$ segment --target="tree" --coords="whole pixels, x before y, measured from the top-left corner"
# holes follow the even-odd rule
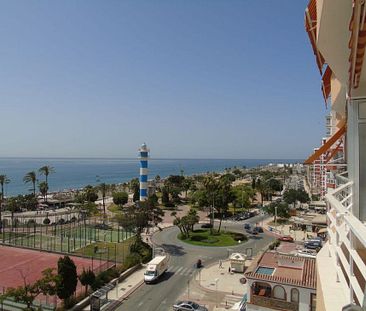
[[[16,197],[12,197],[8,199],[7,202],[6,208],[11,212],[11,229],[13,232],[14,224],[14,214],[15,212],[19,212],[21,210],[20,207],[19,203]]]
[[[23,280],[24,285],[16,288],[8,288],[4,294],[0,296],[1,301],[9,297],[13,298],[16,302],[20,302],[26,304],[27,306],[26,310],[33,310],[32,306],[33,302],[37,296],[41,294],[48,295],[55,295],[59,277],[53,273],[54,269],[48,268],[42,272],[42,278],[33,283],[28,283],[23,271],[19,271]]]
[[[154,206],[148,201],[138,201],[135,205],[128,208],[125,214],[121,220],[128,222],[130,226],[136,228],[137,235],[140,236],[144,229],[148,228],[152,226],[157,226],[162,220],[164,213],[159,207]]]
[[[0,234],[2,231],[2,225],[3,227],[2,220],[2,205],[4,198],[4,184],[8,184],[10,181],[10,180],[7,176],[3,174],[4,175],[0,175],[1,194],[0,199]]]
[[[75,293],[77,285],[78,280],[76,267],[74,263],[70,257],[66,256],[59,258],[58,263],[58,267],[59,283],[57,287],[57,295],[59,298],[64,300],[65,305],[69,304],[68,303],[68,299]]]
[[[268,180],[268,184],[269,188],[273,191],[278,191],[276,192],[282,191],[283,187],[283,185],[281,181],[277,179],[273,178],[272,178]]]
[[[39,188],[39,190],[43,197],[43,199],[46,203],[47,199],[48,186],[47,182],[43,181],[41,182],[40,182],[38,186]]]
[[[36,172],[34,171],[30,171],[32,172],[29,172],[25,175],[23,179],[24,183],[32,183],[32,188],[33,194],[35,197],[35,187],[37,179],[36,174]]]
[[[293,204],[295,208],[296,201],[298,200],[298,194],[297,190],[293,189],[289,189],[284,192],[283,197],[284,201],[288,204]]]
[[[122,208],[124,204],[126,204],[128,201],[128,194],[125,192],[116,192],[112,194],[113,199],[113,203],[121,207]]]
[[[277,210],[277,216],[281,218],[288,218],[290,217],[289,212],[289,207],[287,203],[285,202],[272,202],[272,203],[264,207],[264,210],[269,214],[274,216],[274,221],[276,221],[276,208]]]
[[[45,182],[47,185],[47,189],[45,197],[47,202],[47,193],[49,189],[48,185],[48,176],[53,173],[55,172],[54,168],[48,165],[41,167],[38,171],[40,174],[45,176]]]
[[[85,286],[85,295],[87,295],[88,291],[88,286],[93,284],[96,278],[96,277],[93,271],[89,269],[87,270],[86,271],[83,267],[83,270],[81,274],[79,275],[79,279],[82,285]]]
[[[166,205],[170,203],[169,194],[169,193],[166,187],[163,187],[162,190],[162,198],[161,196],[162,204],[165,205]]]
[[[95,188],[90,185],[87,185],[84,189],[84,195],[85,201],[94,203],[98,198],[98,195]]]
[[[101,190],[102,197],[103,213],[104,221],[106,218],[106,212],[105,199],[107,191],[107,185],[105,183],[101,183],[99,186],[100,192]]]
[[[2,174],[4,175],[0,175],[0,180],[1,190],[0,205],[1,203],[4,199],[4,186],[5,184],[9,184],[10,182],[10,180],[6,175]]]
[[[154,193],[148,197],[148,201],[150,205],[156,207],[158,204],[159,199],[157,195]]]
[[[182,235],[185,238],[189,237],[190,230],[191,231],[193,231],[194,225],[199,222],[199,217],[196,210],[191,208],[187,214],[188,215],[186,215],[182,217],[178,217],[176,212],[175,211],[170,214],[175,218],[173,222],[173,224],[179,228]]]
[[[45,176],[45,181],[48,185],[48,176],[51,174],[55,172],[54,168],[48,165],[42,167],[38,170],[40,174]]]

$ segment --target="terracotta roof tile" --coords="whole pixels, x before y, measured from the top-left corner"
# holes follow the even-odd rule
[[[251,269],[245,275],[247,278],[259,280],[265,280],[283,284],[295,285],[301,287],[311,288],[316,289],[316,271],[315,258],[298,257],[290,255],[286,255],[268,251],[263,255],[257,263],[256,267]],[[266,267],[275,269],[272,275],[257,273],[257,267]]]

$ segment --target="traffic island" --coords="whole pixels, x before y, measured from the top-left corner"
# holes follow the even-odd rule
[[[247,241],[247,236],[241,233],[223,231],[225,232],[217,232],[215,229],[212,233],[210,229],[199,229],[189,232],[188,236],[182,233],[178,234],[178,239],[184,242],[192,245],[217,247],[220,246],[233,246],[241,244],[243,242]]]

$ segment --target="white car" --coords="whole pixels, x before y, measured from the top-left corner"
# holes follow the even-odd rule
[[[207,308],[196,303],[191,301],[179,301],[173,306],[173,310],[178,311],[208,311],[208,309]]]
[[[303,250],[298,250],[298,256],[305,257],[316,258],[317,252],[313,250],[307,249],[301,249]]]

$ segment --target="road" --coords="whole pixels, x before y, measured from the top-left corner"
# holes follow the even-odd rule
[[[177,239],[177,235],[180,230],[176,227],[172,227],[157,233],[153,236],[153,240],[154,244],[165,249],[170,256],[169,268],[157,284],[144,284],[124,302],[117,310],[133,310],[156,311],[162,311],[171,310],[171,308],[181,294],[189,290],[189,282],[192,278],[196,270],[194,266],[198,259],[200,258],[205,266],[218,260],[227,258],[229,251],[245,252],[247,248],[253,248],[253,255],[259,250],[270,243],[274,238],[264,234],[250,238],[247,242],[237,246],[227,247],[203,247],[186,244]],[[256,216],[245,221],[235,222],[223,222],[221,227],[231,231],[243,232],[243,224],[246,222],[253,223],[260,223],[264,216]]]

